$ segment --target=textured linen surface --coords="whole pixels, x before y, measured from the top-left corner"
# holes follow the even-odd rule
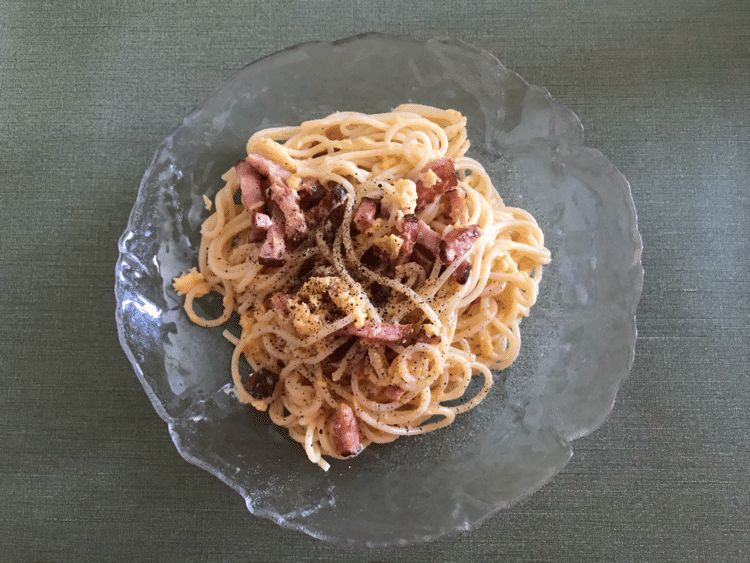
[[[576,561],[696,561],[741,562],[750,560],[750,226],[750,4],[744,1],[636,1],[320,2],[125,0],[57,2],[0,0],[0,279],[2,286],[0,429],[0,561]],[[577,113],[586,127],[587,144],[602,151],[631,181],[644,247],[645,285],[638,313],[639,338],[633,370],[620,391],[612,416],[598,431],[573,443],[574,459],[553,481],[523,503],[493,517],[473,532],[452,535],[430,544],[387,550],[341,550],[247,513],[242,499],[216,478],[181,460],[120,348],[114,321],[113,275],[117,249],[141,176],[158,144],[210,90],[245,63],[302,41],[337,39],[368,31],[431,37],[450,35],[480,46]]]

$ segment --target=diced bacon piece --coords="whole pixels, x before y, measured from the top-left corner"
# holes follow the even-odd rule
[[[404,242],[394,263],[394,267],[410,261],[420,264],[428,276],[440,251],[441,236],[423,221],[417,219],[414,214],[408,214],[403,217],[401,229],[398,231],[398,235]]]
[[[359,232],[365,231],[374,221],[378,212],[378,202],[373,199],[364,197],[361,201],[354,214],[352,221]]]
[[[337,409],[333,423],[333,437],[334,445],[338,454],[346,457],[354,455],[358,453],[362,450],[362,446],[360,442],[360,433],[357,419],[352,408],[346,404],[342,404]]]
[[[457,186],[458,182],[454,160],[449,157],[442,157],[427,164],[422,170],[423,173],[431,170],[437,175],[438,179],[435,184],[429,187],[425,186],[421,179],[417,181],[416,185],[417,193],[417,210],[435,200],[438,196]]]
[[[356,336],[370,340],[380,342],[392,342],[401,343],[406,341],[412,335],[413,331],[411,325],[382,322],[365,322],[363,328],[356,328],[353,323],[346,327],[347,333]]]
[[[456,282],[462,285],[466,283],[470,276],[472,269],[471,264],[468,259],[464,259],[453,273],[451,276]]]
[[[413,214],[408,214],[403,216],[401,227],[396,234],[403,240],[403,242],[397,262],[402,264],[411,253],[417,241],[419,230],[418,224],[420,220]]]
[[[426,224],[423,220],[419,220],[417,224],[417,237],[416,244],[422,246],[434,257],[438,256],[440,249],[441,235]]]
[[[249,242],[261,242],[266,238],[267,232],[273,223],[270,217],[263,213],[257,211],[253,211],[253,227],[252,227],[248,238]]]
[[[251,375],[245,384],[246,389],[250,395],[257,399],[266,399],[271,397],[279,379],[279,375],[264,368],[262,368]]]
[[[328,191],[324,188],[320,182],[312,178],[302,178],[299,189],[297,191],[299,198],[299,204],[302,209],[306,211],[313,207],[321,201]]]
[[[280,315],[281,317],[286,318],[291,312],[289,306],[289,302],[294,296],[284,293],[276,293],[271,297],[271,301],[275,309]]]
[[[261,187],[262,176],[270,181],[269,196],[280,208],[285,218],[284,237],[292,244],[297,244],[307,235],[308,229],[304,215],[300,207],[298,193],[286,184],[286,180],[290,178],[291,172],[283,168],[271,160],[259,154],[251,154],[235,166],[240,176],[243,203],[249,211],[259,210],[265,202],[263,191]]]
[[[284,183],[291,177],[292,173],[289,171],[283,168],[271,160],[259,154],[251,154],[246,157],[245,161],[251,165],[257,171],[264,176],[265,176],[273,183]]]
[[[422,267],[426,275],[430,275],[435,264],[436,256],[427,251],[421,244],[417,244],[409,257],[408,261],[416,263]]]
[[[333,210],[341,204],[343,199],[346,194],[346,190],[341,185],[336,185],[331,190],[327,190],[327,192],[317,205],[311,209],[311,218],[313,222],[318,223],[323,221],[330,215]]]
[[[283,227],[274,221],[266,234],[266,238],[261,248],[258,259],[259,263],[265,266],[271,266],[275,267],[282,266],[285,262],[284,254],[285,252],[285,245],[283,231]]]
[[[261,188],[261,176],[250,163],[245,160],[241,160],[235,165],[235,169],[239,175],[241,192],[242,195],[241,200],[244,206],[250,213],[261,208],[266,203]]]
[[[392,400],[397,400],[404,394],[405,390],[400,387],[396,385],[389,385],[384,388],[384,393],[386,397]]]
[[[440,257],[443,262],[449,264],[467,253],[482,234],[480,227],[474,224],[469,226],[454,228],[444,235],[440,245]]]
[[[444,195],[448,196],[449,211],[448,214],[454,222],[460,225],[464,225],[468,220],[468,205],[466,201],[466,196],[465,191],[461,188],[455,188],[447,191]]]
[[[297,244],[304,239],[308,231],[307,223],[304,215],[299,205],[299,197],[296,192],[284,183],[275,183],[270,186],[271,196],[272,200],[277,204],[284,216],[285,222],[285,239],[292,244]]]

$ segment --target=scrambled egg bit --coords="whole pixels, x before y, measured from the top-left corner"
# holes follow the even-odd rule
[[[288,306],[292,316],[292,323],[300,334],[308,336],[316,332],[333,321],[342,312],[346,315],[351,315],[355,327],[362,328],[368,317],[367,310],[361,296],[351,290],[347,283],[339,278],[332,276],[312,277],[305,283],[294,298],[289,301]]]
[[[395,210],[399,209],[405,214],[415,213],[417,202],[417,194],[416,185],[413,181],[406,179],[399,179],[393,186],[383,183],[384,193],[382,200],[382,205],[389,209]]]
[[[435,185],[439,179],[437,175],[432,169],[428,169],[427,171],[420,174],[419,179],[426,188],[429,188]]]
[[[178,277],[173,279],[173,286],[179,295],[185,295],[196,286],[207,282],[202,274],[194,266],[192,269]],[[196,293],[196,297],[201,297],[209,291],[208,285],[205,289]]]
[[[391,234],[386,236],[380,237],[373,241],[373,245],[379,247],[388,255],[391,260],[395,260],[398,256],[404,241],[403,239],[394,234]]]

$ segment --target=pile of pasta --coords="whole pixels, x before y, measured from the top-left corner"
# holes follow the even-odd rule
[[[239,330],[223,332],[235,347],[228,367],[238,399],[264,412],[303,446],[310,460],[328,470],[326,457],[342,459],[359,453],[368,445],[438,430],[483,400],[493,383],[493,371],[508,367],[520,353],[520,323],[536,301],[543,267],[551,258],[536,220],[524,210],[506,207],[481,164],[464,155],[469,147],[465,118],[457,111],[410,104],[380,115],[340,112],[293,127],[266,129],[253,134],[247,144],[248,157],[223,174],[224,186],[207,206],[213,210],[202,226],[198,266],[174,280],[174,288],[185,297],[185,309],[191,320],[204,327],[239,325]],[[212,292],[222,296],[223,312],[210,320],[196,311],[196,300]]]

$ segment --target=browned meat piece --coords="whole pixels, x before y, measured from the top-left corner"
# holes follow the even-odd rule
[[[346,457],[357,454],[362,448],[360,441],[360,435],[358,421],[351,407],[345,404],[338,406],[333,424],[333,438],[335,447],[338,454]]]
[[[405,391],[400,387],[396,385],[389,385],[384,388],[384,393],[389,399],[393,400],[397,400],[403,395]]]
[[[318,204],[313,207],[310,211],[311,220],[316,223],[319,223],[325,220],[333,210],[341,204],[346,193],[345,189],[342,186],[336,185],[332,189],[327,191]]]
[[[313,207],[321,201],[328,191],[322,185],[319,181],[309,178],[303,178],[301,182],[301,187],[297,192],[300,198],[299,203],[301,208],[306,211]]]
[[[272,226],[272,219],[267,215],[253,210],[253,225],[248,238],[249,242],[262,242],[266,237],[268,229]]]
[[[246,157],[245,161],[253,167],[258,172],[269,179],[273,183],[285,183],[287,179],[291,176],[291,172],[283,168],[271,160],[259,154],[251,154]]]
[[[419,264],[422,268],[427,276],[431,273],[435,263],[436,256],[428,251],[425,247],[420,244],[417,244],[411,254],[408,260]]]
[[[265,201],[261,187],[261,177],[251,164],[244,160],[241,160],[234,166],[240,178],[241,200],[246,209],[251,213],[263,207]]]
[[[418,238],[419,230],[418,224],[420,220],[413,214],[408,214],[403,216],[401,227],[397,232],[397,236],[404,241],[394,262],[394,266],[403,264],[407,262],[413,250]]]
[[[407,325],[383,322],[365,322],[363,327],[358,329],[352,323],[346,327],[347,333],[358,337],[380,342],[390,342],[403,343],[407,341],[412,334],[413,330],[411,325]]]
[[[361,259],[362,264],[371,270],[378,272],[381,272],[389,269],[391,265],[391,262],[387,252],[380,247],[372,245],[362,256]]]
[[[472,269],[471,264],[468,259],[464,259],[451,276],[455,281],[462,285],[466,283],[470,276]]]
[[[438,178],[437,182],[431,187],[426,187],[420,179],[416,184],[417,194],[417,210],[433,201],[440,195],[457,186],[458,183],[454,161],[448,157],[443,157],[427,164],[421,171],[427,173],[430,169]]]
[[[361,201],[354,214],[352,221],[359,232],[365,231],[374,221],[378,212],[378,202],[373,199],[364,197]]]
[[[433,257],[437,257],[440,249],[441,235],[430,227],[424,222],[424,221],[420,220],[417,224],[417,237],[416,244],[424,247]]]
[[[242,161],[238,162],[235,168],[240,176],[243,205],[250,211],[260,210],[265,202],[264,194],[260,184],[263,176],[271,183],[267,194],[278,206],[285,218],[284,236],[289,244],[297,244],[307,235],[308,229],[305,217],[300,207],[298,194],[286,184],[286,180],[291,176],[290,172],[262,155],[250,154]]]
[[[286,262],[284,256],[286,247],[284,240],[284,218],[277,205],[273,204],[273,219],[271,225],[268,229],[266,234],[266,238],[259,253],[258,262],[263,265],[277,267],[282,265]]]
[[[441,239],[440,234],[435,231],[422,220],[418,220],[414,214],[409,214],[404,216],[398,236],[404,241],[397,257],[394,262],[394,266],[401,265],[412,260],[422,266],[428,276],[439,253]]]
[[[271,297],[271,301],[275,309],[279,314],[281,316],[285,318],[291,313],[288,303],[294,296],[289,294],[283,293],[276,293]]]
[[[449,264],[470,250],[478,238],[482,235],[482,231],[478,225],[470,225],[468,226],[456,228],[445,234],[440,245],[440,257],[443,262]]]
[[[287,241],[294,245],[299,243],[307,235],[308,229],[307,223],[304,214],[299,205],[299,197],[296,192],[284,183],[279,183],[273,182],[270,188],[272,200],[277,204],[284,216],[285,222],[285,237]]]
[[[250,395],[257,399],[266,399],[272,396],[275,386],[279,379],[279,375],[264,368],[263,368],[251,375],[245,384],[246,389]]]

